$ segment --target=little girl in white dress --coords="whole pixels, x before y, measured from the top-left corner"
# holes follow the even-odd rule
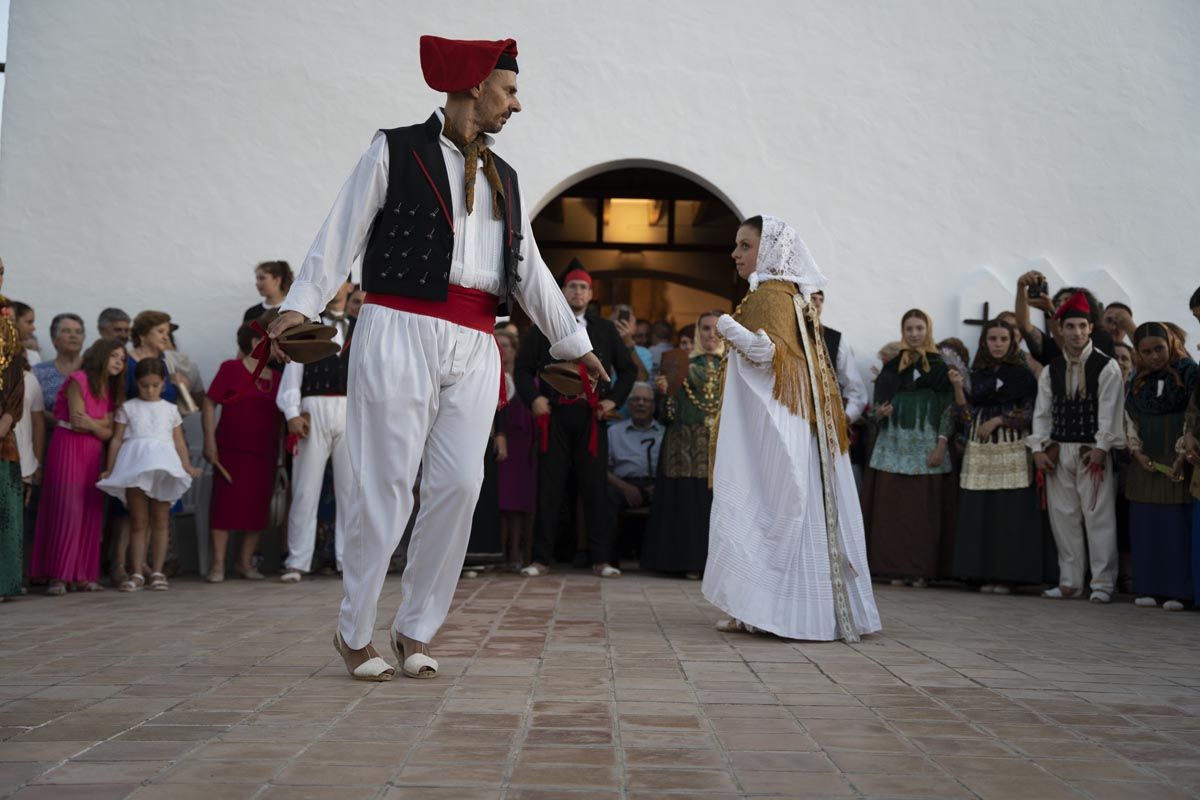
[[[137,363],[134,374],[139,396],[122,404],[115,416],[115,429],[108,455],[107,469],[100,477],[97,487],[122,501],[130,512],[130,555],[132,564],[146,564],[148,541],[152,536],[150,590],[167,590],[168,582],[162,571],[168,544],[170,507],[189,489],[192,479],[201,472],[192,466],[182,432],[182,419],[175,405],[160,398],[166,378],[165,366],[159,358],[144,358]],[[135,573],[118,588],[129,593],[140,589],[147,583],[144,575]]]

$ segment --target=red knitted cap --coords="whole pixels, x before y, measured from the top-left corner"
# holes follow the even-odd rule
[[[517,46],[514,39],[490,41],[482,40],[455,40],[426,35],[420,37],[420,57],[422,70],[427,84],[437,92],[460,92],[482,83],[494,69],[507,69],[517,73]]]

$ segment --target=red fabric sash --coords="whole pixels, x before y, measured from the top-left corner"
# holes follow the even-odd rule
[[[271,341],[268,337],[267,333],[257,320],[250,323],[250,329],[262,338],[249,355],[256,360],[256,365],[249,379],[237,393],[222,402],[226,404],[239,401],[256,382],[269,363],[271,350]]]
[[[589,408],[591,418],[588,449],[590,455],[594,458],[598,453],[598,417],[599,401],[597,391],[592,385],[585,366],[581,363],[577,365],[584,391],[584,397],[560,397],[558,402],[562,405],[571,405],[585,401]],[[547,452],[546,438],[544,437],[543,452]],[[546,434],[548,434],[548,415],[544,415],[547,427]]]
[[[478,290],[449,284],[447,299],[443,301],[421,299],[391,294],[367,293],[363,304],[373,304],[399,311],[437,318],[491,335],[495,324],[498,298],[494,295]],[[501,363],[498,408],[503,409],[507,403],[507,395],[504,371]],[[498,358],[501,352],[497,341]]]

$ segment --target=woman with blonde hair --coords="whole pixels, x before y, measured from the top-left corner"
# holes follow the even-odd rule
[[[902,352],[884,365],[876,384],[876,404],[871,413],[880,426],[865,482],[863,509],[870,545],[870,561],[875,574],[893,577],[893,584],[924,587],[929,579],[949,573],[952,560],[956,493],[947,442],[954,429],[951,408],[954,394],[947,367],[935,343],[930,316],[920,309],[910,309],[901,319]]]

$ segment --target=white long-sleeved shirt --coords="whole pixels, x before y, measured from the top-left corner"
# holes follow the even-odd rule
[[[1095,438],[1095,447],[1106,451],[1125,447],[1123,384],[1120,368],[1115,360],[1110,359],[1098,376],[1098,428]],[[1038,381],[1038,392],[1032,424],[1032,434],[1026,438],[1026,445],[1035,453],[1043,451],[1052,440],[1053,412],[1053,393],[1051,383],[1051,371],[1049,366],[1043,369]],[[1067,391],[1069,397],[1077,393],[1079,381],[1084,379],[1082,370],[1067,369]],[[1090,340],[1080,355],[1079,360],[1084,364],[1094,351]]]
[[[386,135],[378,132],[341,189],[328,216],[317,235],[280,311],[298,311],[308,319],[316,319],[351,271],[351,266],[363,257],[372,223],[387,197],[389,157]],[[481,171],[475,185],[474,213],[467,215],[465,199],[465,160],[459,149],[442,134],[439,139],[448,175],[455,235],[449,281],[453,284],[499,295],[505,281],[500,247],[506,231],[502,220],[493,219],[491,190]],[[521,279],[513,294],[551,343],[551,356],[561,360],[578,358],[592,349],[585,329],[580,329],[560,289],[537,249],[523,197],[518,221],[513,226],[525,235],[520,243],[518,269]],[[486,144],[491,147],[494,139],[485,135]],[[440,108],[436,113],[439,120],[445,121]]]
[[[301,411],[301,388],[304,372],[304,365],[294,361],[285,366],[280,379],[280,383],[276,397],[276,404],[286,420],[290,420],[300,415]],[[344,344],[343,326],[335,323],[338,322],[322,313],[320,321],[334,326],[336,331],[332,341],[340,346]]]
[[[860,419],[868,402],[866,385],[856,364],[854,352],[843,336],[838,349],[835,367],[837,380],[845,405],[845,413],[848,424],[852,424]]]

